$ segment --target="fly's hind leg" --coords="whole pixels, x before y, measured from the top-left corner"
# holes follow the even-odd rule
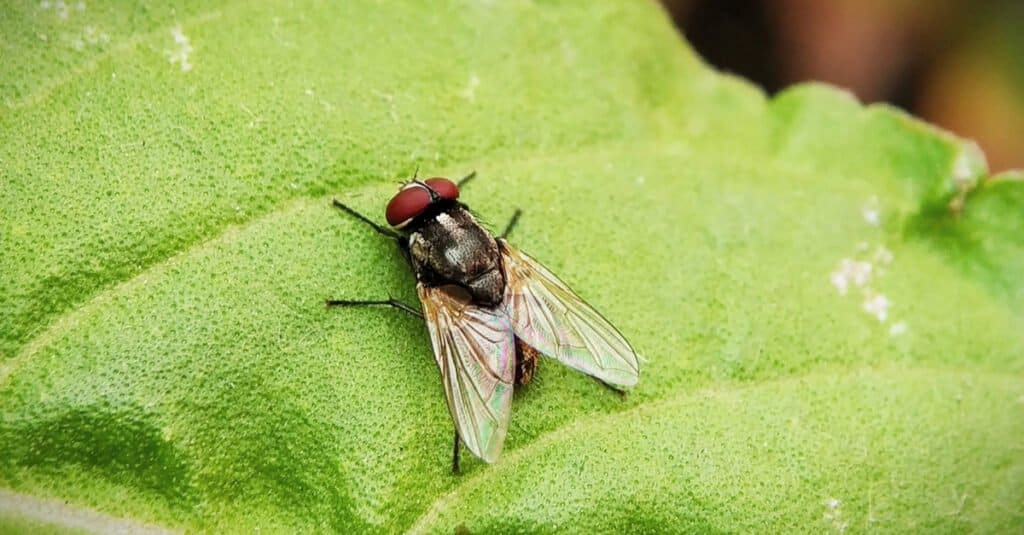
[[[391,298],[385,300],[337,300],[329,299],[325,301],[326,308],[330,308],[346,306],[360,306],[383,305],[389,306],[401,310],[422,320],[424,319],[423,313],[413,307],[395,299]]]
[[[390,298],[386,300],[326,300],[325,305],[329,308],[345,306],[370,306],[379,305],[390,306],[394,308],[405,312],[422,320],[424,319],[423,313],[413,307],[395,299]],[[459,450],[460,440],[457,428],[454,433],[452,460],[452,474],[459,474]]]
[[[452,464],[452,473],[457,475],[460,471],[459,464],[459,450],[460,440],[457,428],[454,433],[453,449]]]

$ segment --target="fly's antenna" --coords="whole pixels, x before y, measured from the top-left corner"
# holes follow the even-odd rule
[[[422,181],[421,181],[414,177],[410,182],[418,185],[422,187],[427,190],[431,198],[431,202],[435,202],[440,199],[440,195],[429,185]]]

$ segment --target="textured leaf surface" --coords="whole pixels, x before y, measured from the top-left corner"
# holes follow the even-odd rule
[[[1018,174],[990,178],[975,147],[884,107],[863,107],[835,89],[805,85],[768,100],[744,83],[713,72],[694,58],[653,3],[523,2],[321,3],[181,4],[173,8],[40,2],[9,4],[0,16],[5,69],[0,74],[0,211],[0,485],[24,499],[68,504],[47,520],[66,527],[81,510],[140,525],[207,531],[295,530],[470,531],[675,528],[708,531],[1020,531],[1024,516],[1024,182]],[[424,325],[394,310],[323,310],[325,297],[415,297],[410,274],[392,244],[329,207],[333,194],[377,218],[400,178],[418,166],[426,174],[481,173],[462,197],[496,229],[520,206],[526,213],[510,240],[564,278],[621,329],[647,359],[639,386],[624,400],[549,360],[542,362],[535,382],[518,393],[504,456],[492,467],[467,459],[462,477],[449,474],[451,425]],[[27,530],[34,510],[9,506],[0,524]]]

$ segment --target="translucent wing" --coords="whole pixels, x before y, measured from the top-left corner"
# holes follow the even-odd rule
[[[639,374],[638,356],[622,335],[605,319],[552,273],[540,264],[503,240],[499,240],[507,280],[504,305],[512,323],[516,336],[541,352],[560,361],[570,367],[588,374],[616,387],[632,387],[638,382]]]
[[[513,388],[515,350],[514,337],[511,325],[503,310],[482,308],[471,304],[468,293],[456,286],[430,287],[419,284],[417,289],[430,335],[434,353],[441,372],[449,410],[462,441],[476,456],[489,463],[495,461],[501,452],[508,425]]]

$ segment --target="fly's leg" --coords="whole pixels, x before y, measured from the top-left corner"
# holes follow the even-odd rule
[[[395,299],[390,298],[386,300],[326,300],[326,306],[330,308],[344,306],[362,306],[385,305],[401,310],[422,320],[424,319],[423,313],[410,306]],[[459,448],[460,440],[457,428],[454,433],[452,460],[452,474],[459,474]]]
[[[381,226],[336,199],[333,199],[332,204],[336,207],[346,212],[372,227],[377,232],[380,234],[396,240],[401,244],[402,239],[401,235],[387,228]]]
[[[410,314],[422,320],[424,319],[423,313],[409,305],[395,299],[391,298],[385,300],[326,300],[325,303],[327,308],[347,306],[361,306],[384,305],[392,307]]]
[[[474,170],[456,182],[456,186],[460,189],[467,183],[471,180],[476,176],[476,171]]]
[[[510,233],[518,222],[523,211],[517,207],[512,217],[499,237],[502,239],[506,238]]]
[[[453,452],[452,463],[452,474],[459,474],[460,471],[459,466],[459,449],[460,439],[458,433],[457,428],[454,432]]]

